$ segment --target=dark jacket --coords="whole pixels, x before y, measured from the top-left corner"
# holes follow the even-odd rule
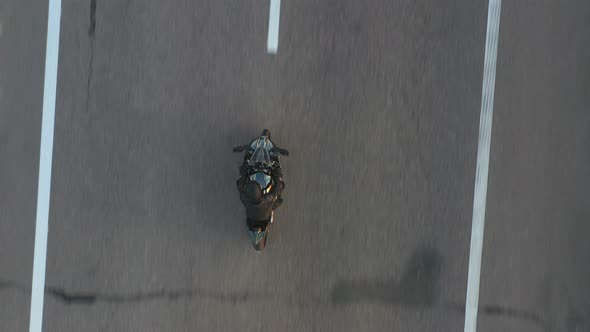
[[[257,202],[253,202],[249,201],[244,192],[240,192],[240,198],[246,210],[246,215],[248,219],[252,222],[259,222],[266,221],[270,218],[275,197],[272,192],[265,195]]]
[[[262,196],[261,200],[254,202],[250,201],[246,195],[244,189],[247,179],[247,174],[243,174],[237,182],[237,187],[240,194],[240,198],[246,210],[246,215],[248,220],[248,224],[251,228],[258,227],[264,227],[269,220],[273,209],[277,207],[282,200],[281,195],[284,188],[284,183],[282,179],[282,174],[279,169],[272,174],[274,185],[270,192]]]

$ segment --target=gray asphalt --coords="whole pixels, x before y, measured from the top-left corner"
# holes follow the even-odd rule
[[[487,1],[398,1],[306,0],[282,2],[278,56],[266,54],[268,1],[97,1],[94,12],[90,1],[63,0],[48,256],[44,331],[461,331],[463,326],[481,91]],[[590,85],[588,31],[590,5],[578,0],[562,7],[548,1],[505,3],[502,17],[478,331],[589,331],[588,293],[583,281],[590,279],[587,241],[589,209],[584,200],[590,177],[587,170],[590,117],[585,110]],[[42,90],[46,8],[37,3],[12,0],[0,5],[0,136],[0,330],[26,331],[28,322]],[[258,255],[251,249],[235,184],[240,158],[231,148],[249,141],[267,126],[275,142],[292,153],[282,161],[286,182],[285,203],[278,211],[266,251]]]
[[[28,313],[30,305],[30,297],[25,288],[31,286],[38,172],[39,168],[39,149],[42,107],[44,62],[47,10],[33,1],[0,1],[0,331],[24,331],[28,326]]]
[[[588,201],[588,189],[590,185],[590,114],[587,109],[590,102],[590,67],[586,64],[590,56],[590,3],[581,1],[562,3],[547,1],[529,2],[505,2],[501,24],[495,110],[493,128],[487,214],[480,303],[491,314],[480,318],[479,331],[590,331],[590,243],[587,238],[590,233],[590,205]]]

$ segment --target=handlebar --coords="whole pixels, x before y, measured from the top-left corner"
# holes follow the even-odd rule
[[[274,146],[271,150],[271,152],[277,152],[282,155],[284,156],[288,156],[289,154],[288,150]]]
[[[271,152],[276,153],[278,153],[284,156],[289,156],[289,151],[285,149],[274,146],[271,150]],[[242,146],[238,146],[233,148],[233,152],[242,152],[249,149],[250,147],[249,145],[246,145]]]
[[[249,146],[247,145],[243,146],[238,146],[233,148],[233,152],[242,152],[249,148]]]

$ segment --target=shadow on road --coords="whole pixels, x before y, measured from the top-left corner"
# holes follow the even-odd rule
[[[342,305],[355,302],[382,302],[396,305],[425,307],[434,305],[437,301],[439,292],[439,282],[442,260],[441,256],[436,250],[421,248],[416,251],[412,256],[402,277],[399,281],[393,280],[370,280],[348,281],[338,281],[332,291],[332,303],[336,305]]]

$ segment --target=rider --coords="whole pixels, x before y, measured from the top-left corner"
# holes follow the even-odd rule
[[[241,176],[236,183],[240,196],[242,202],[246,209],[248,228],[265,228],[271,216],[272,211],[279,207],[283,200],[281,196],[284,186],[281,169],[278,167],[273,168],[271,172],[271,177],[274,185],[268,193],[264,195],[261,187],[258,182],[249,180],[245,165],[241,165],[240,172]]]

